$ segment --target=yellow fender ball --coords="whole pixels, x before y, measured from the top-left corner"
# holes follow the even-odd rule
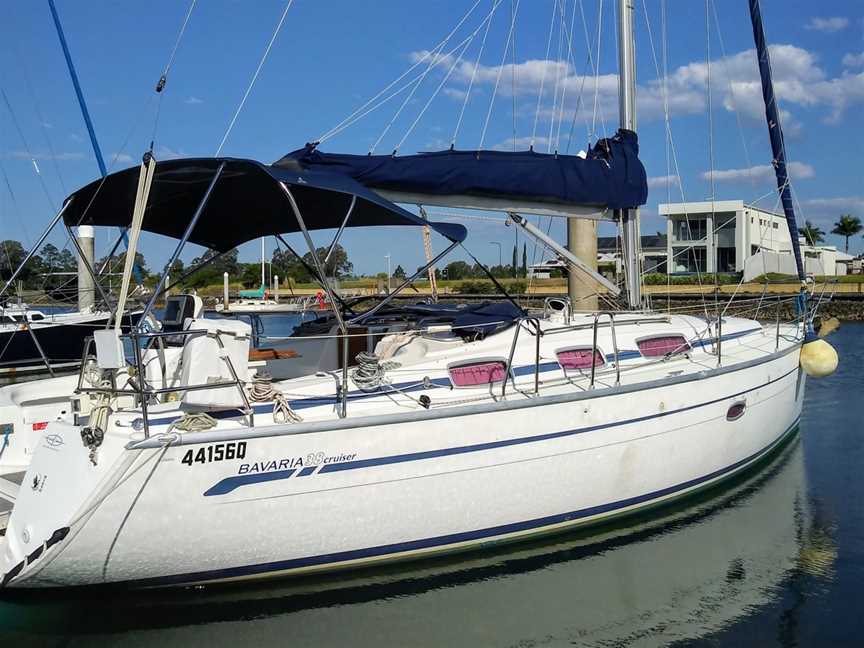
[[[836,369],[838,365],[838,355],[836,351],[829,343],[822,339],[816,339],[804,343],[801,349],[800,358],[800,365],[807,375],[813,377],[825,377],[831,375]]]

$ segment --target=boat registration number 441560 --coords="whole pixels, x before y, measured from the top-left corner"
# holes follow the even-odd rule
[[[240,459],[245,458],[246,450],[246,442],[232,442],[210,445],[206,447],[201,447],[197,449],[189,449],[184,456],[181,463],[191,466],[196,463],[205,463],[217,461]]]

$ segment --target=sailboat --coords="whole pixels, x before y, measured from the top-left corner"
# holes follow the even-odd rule
[[[79,189],[68,198],[56,220],[102,227],[130,227],[130,257],[142,230],[177,239],[169,268],[189,241],[222,252],[263,236],[300,234],[312,253],[315,273],[332,304],[339,302],[320,265],[310,231],[337,230],[332,246],[346,227],[429,227],[446,245],[425,266],[366,311],[347,303],[333,310],[333,330],[316,337],[337,343],[340,365],[283,380],[252,371],[249,360],[250,326],[235,320],[202,318],[172,306],[160,330],[98,331],[88,352],[96,358],[79,376],[76,394],[88,396],[93,406],[49,421],[17,490],[7,487],[14,503],[0,548],[3,587],[66,587],[106,584],[141,587],[233,581],[345,569],[466,550],[599,523],[665,504],[717,484],[766,459],[797,431],[807,376],[827,375],[836,365],[836,353],[812,332],[813,315],[799,258],[802,288],[795,320],[766,324],[740,317],[705,318],[643,310],[638,287],[638,207],[648,199],[636,132],[632,3],[618,0],[621,129],[580,156],[460,150],[408,157],[325,154],[312,144],[270,164],[225,157],[147,161]],[[563,299],[549,301],[542,312],[528,312],[512,300],[487,309],[432,304],[403,308],[392,301],[406,285],[468,239],[465,226],[418,217],[392,201],[505,210],[514,222],[613,295],[625,294],[630,310],[579,312]],[[624,292],[528,222],[524,213],[551,213],[580,219],[599,211],[622,223],[628,279]],[[781,195],[788,185],[758,0],[750,1]],[[165,286],[164,273],[143,313],[149,315]],[[223,226],[242,210],[249,214],[242,229]],[[118,308],[122,313],[131,265],[127,263]],[[790,200],[789,225],[797,242]]]

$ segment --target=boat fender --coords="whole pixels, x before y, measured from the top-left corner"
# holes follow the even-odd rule
[[[839,361],[837,352],[828,342],[811,333],[806,336],[800,354],[800,366],[808,376],[819,378],[833,374],[837,367]]]

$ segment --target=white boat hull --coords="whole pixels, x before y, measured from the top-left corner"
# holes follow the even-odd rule
[[[457,550],[595,523],[674,499],[727,478],[760,459],[796,427],[804,394],[804,378],[798,367],[797,345],[755,363],[623,388],[498,403],[475,410],[431,410],[428,417],[359,417],[351,427],[296,434],[288,427],[251,428],[253,434],[226,436],[223,443],[194,443],[194,434],[181,437],[182,445],[143,449],[122,449],[120,440],[107,438],[94,469],[81,446],[78,427],[53,422],[46,433],[60,438],[54,452],[43,451],[30,468],[10,522],[1,560],[7,586],[42,587],[121,583],[144,587],[253,578],[332,569]],[[746,402],[744,416],[727,421],[730,405]],[[220,455],[240,454],[242,458],[217,460]],[[49,538],[63,536],[40,551]]]

